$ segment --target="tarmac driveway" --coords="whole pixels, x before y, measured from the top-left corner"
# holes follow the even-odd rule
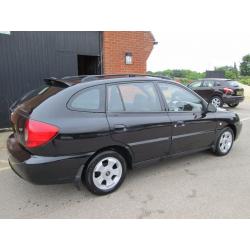
[[[126,179],[121,188],[114,193],[103,197],[94,196],[85,189],[78,192],[72,184],[45,186],[36,186],[26,182],[15,175],[8,166],[5,145],[5,141],[9,133],[0,133],[0,218],[250,218],[250,148],[249,144],[250,126],[250,101],[247,100],[235,109],[243,120],[243,129],[240,138],[236,141],[230,154],[224,157],[217,157],[209,152],[204,152],[176,159],[168,160],[147,167],[129,171]]]

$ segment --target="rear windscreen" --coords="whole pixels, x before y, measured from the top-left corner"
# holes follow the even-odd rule
[[[239,83],[236,81],[226,81],[226,84],[231,87],[239,87]]]
[[[36,89],[30,91],[21,98],[15,102],[11,109],[16,109],[14,108],[18,106],[19,108],[24,110],[28,112],[32,111],[33,109],[39,105],[44,101],[50,97],[56,94],[65,88],[62,87],[46,85],[43,85]]]

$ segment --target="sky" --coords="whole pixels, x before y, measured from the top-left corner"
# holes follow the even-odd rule
[[[13,1],[4,1],[1,5],[2,9],[10,10],[1,12],[0,19],[0,30],[94,30],[103,31],[107,30],[118,31],[152,31],[158,44],[154,48],[147,62],[147,69],[154,71],[169,69],[189,69],[199,71],[213,70],[215,66],[233,65],[235,61],[238,67],[243,56],[250,53],[250,0],[131,0],[125,0],[121,1],[113,0],[91,0],[86,4],[81,0],[71,0],[70,2],[66,0],[44,0],[39,2],[31,0],[15,1],[15,8],[13,8]],[[50,10],[57,9],[60,5],[60,16],[69,16],[69,12],[74,16],[71,18],[44,18],[44,13],[48,13],[48,6],[50,6]],[[82,8],[74,8],[82,4]],[[23,13],[27,11],[27,16]],[[24,2],[28,7],[24,6]]]
[[[207,32],[198,31],[200,32],[176,32],[156,31],[152,31],[155,38],[158,43],[154,48],[147,62],[147,69],[153,71],[168,69],[188,69],[203,72],[207,70],[213,70],[215,66],[234,65],[234,61],[239,68],[242,57],[250,52],[250,32],[225,32],[220,31],[214,32],[213,31]],[[250,18],[249,20],[249,31],[250,29]]]

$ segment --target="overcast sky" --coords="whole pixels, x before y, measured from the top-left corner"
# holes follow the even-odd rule
[[[81,0],[71,0],[70,2],[65,0],[44,0],[39,2],[31,0],[26,0],[22,1],[15,1],[15,8],[13,8],[13,1],[4,1],[1,5],[1,9],[11,11],[2,11],[0,17],[0,30],[14,30],[18,27],[21,30],[103,30],[152,31],[159,44],[155,46],[149,59],[147,65],[148,70],[179,69],[190,69],[199,71],[212,70],[214,66],[233,65],[235,61],[238,67],[242,57],[250,52],[250,0],[131,0],[126,0],[122,1],[112,0],[99,1],[95,0],[88,1],[87,3]],[[48,7],[57,9],[60,5],[60,16],[68,16],[70,12],[74,18],[44,18],[44,13],[48,13]],[[81,4],[85,7],[74,8]],[[29,13],[27,15],[23,14],[25,10]],[[24,6],[25,1],[28,7]]]
[[[200,71],[213,70],[214,66],[233,65],[235,61],[238,67],[242,57],[248,53],[250,53],[250,33],[249,32],[211,32],[178,32],[174,33],[163,31],[153,31],[155,38],[159,43],[155,46],[148,60],[148,70],[156,71],[166,69],[190,69]],[[250,29],[250,16],[249,18],[249,31]]]

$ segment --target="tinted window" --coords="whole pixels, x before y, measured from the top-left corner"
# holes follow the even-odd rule
[[[239,83],[236,81],[226,81],[226,84],[231,87],[239,87]]]
[[[108,86],[108,111],[115,112],[124,111],[123,106],[121,98],[118,87],[115,85],[111,86]]]
[[[196,81],[198,82],[191,83],[190,86],[192,88],[197,88],[201,87],[202,83],[201,81]]]
[[[212,88],[214,85],[214,81],[212,80],[204,80],[203,85],[203,87],[208,87]]]
[[[172,84],[160,83],[159,82],[159,86],[166,101],[169,109],[169,111],[191,111],[193,112],[202,111],[203,108],[201,100],[196,96],[185,89],[181,87]]]
[[[159,99],[155,89],[152,83],[148,82],[137,82],[139,83],[121,84],[119,86],[120,92],[122,97],[125,108],[125,111],[132,112],[154,112],[161,111],[161,107]]]
[[[32,90],[26,94],[21,98],[14,103],[11,107],[12,109],[16,107],[14,106],[21,105],[22,107],[22,109],[24,109],[29,112],[39,105],[47,99],[65,89],[62,87],[52,86],[46,85],[44,85],[36,89]]]
[[[91,87],[79,92],[71,98],[69,105],[71,109],[86,111],[100,111],[101,109],[101,87],[99,86],[95,87]]]

